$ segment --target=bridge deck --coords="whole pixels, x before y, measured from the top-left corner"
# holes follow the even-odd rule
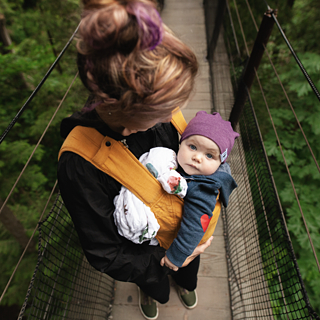
[[[209,66],[206,57],[207,44],[206,37],[204,11],[201,0],[165,0],[165,5],[161,15],[165,23],[185,42],[194,50],[199,60],[200,70],[196,83],[196,91],[183,113],[188,122],[198,110],[212,111],[213,103],[226,121],[232,105],[232,92],[228,61],[222,37],[220,37],[217,45],[214,65],[215,75],[213,80],[214,100],[212,102]],[[227,320],[231,319],[231,315],[227,268],[222,222],[220,217],[211,247],[201,256],[201,263],[199,273],[198,291],[199,303],[194,310],[188,310],[183,307],[173,285],[169,302],[164,305],[159,305],[159,319],[173,320],[182,319],[214,319]],[[115,300],[113,305],[112,316],[114,320],[124,319],[128,320],[143,319],[138,307],[138,293],[136,285],[129,283],[116,282]],[[218,1],[212,1],[212,5],[216,6]]]

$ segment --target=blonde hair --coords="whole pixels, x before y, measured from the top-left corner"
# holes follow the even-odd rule
[[[79,54],[78,63],[81,78],[85,86],[90,90],[94,97],[94,103],[84,111],[90,110],[99,105],[99,110],[111,117],[114,124],[130,124],[139,125],[154,119],[168,118],[172,111],[187,101],[193,89],[194,81],[198,68],[197,60],[193,52],[182,42],[163,24],[154,2],[146,0],[83,0],[84,8],[82,22],[79,30],[80,38],[77,45]]]

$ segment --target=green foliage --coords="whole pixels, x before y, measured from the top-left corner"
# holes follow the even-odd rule
[[[36,305],[39,300],[44,301],[48,301],[47,310],[39,310],[31,308],[27,310],[25,316],[36,313],[44,319],[49,319],[60,316],[65,317],[68,310],[67,306],[69,305],[78,282],[81,277],[81,267],[84,260],[84,255],[75,230],[72,226],[71,218],[65,209],[61,208],[58,201],[58,205],[54,207],[51,213],[44,219],[41,225],[41,241],[40,250],[41,262],[38,267],[35,284],[31,291],[29,303],[34,298],[33,303]],[[38,289],[42,292],[41,296],[37,295]]]
[[[303,137],[297,125],[293,114],[286,104],[281,104],[271,111],[284,151],[285,158],[289,168],[306,222],[316,251],[320,259],[320,239],[319,235],[320,229],[318,210],[318,195],[320,175]],[[288,227],[292,238],[296,255],[298,259],[298,264],[312,305],[319,313],[320,309],[320,297],[319,293],[320,279],[307,234],[291,184],[288,180],[286,169],[282,166],[283,160],[275,139],[269,140],[271,133],[266,133],[264,138],[267,151],[270,158],[275,179],[286,215]],[[289,63],[282,68],[281,79],[289,93],[292,104],[303,129],[317,160],[320,161],[320,148],[317,142],[320,137],[319,115],[320,105],[307,81],[296,64],[294,58],[290,58]],[[315,43],[305,42],[314,31],[307,28],[304,39],[299,38],[291,44],[297,49],[311,49],[317,52],[305,52],[299,53],[299,57],[318,89],[320,85],[319,69],[320,47],[316,48]],[[292,24],[288,30],[294,29],[299,35],[306,26],[318,25],[314,19],[314,23],[300,24],[301,17],[292,19]],[[301,7],[302,1],[295,1],[295,6]],[[304,3],[305,8],[312,2]],[[312,11],[309,5],[308,12]],[[318,5],[318,14],[320,9]]]
[[[2,0],[0,6],[1,13],[5,15],[7,29],[12,41],[9,52],[0,54],[0,85],[1,89],[0,102],[0,130],[2,134],[46,73],[75,30],[80,20],[79,2],[75,0],[54,1],[42,0]],[[0,147],[0,199],[4,200],[13,186],[26,162],[29,158],[48,123],[62,99],[77,71],[75,41],[59,62],[59,68],[55,68],[48,79],[11,130]],[[26,233],[30,236],[35,228],[56,179],[57,155],[62,142],[59,132],[61,119],[82,107],[86,99],[87,95],[78,79],[71,90],[44,138],[34,154],[27,168],[22,176],[7,205],[24,226]],[[27,253],[5,297],[4,303],[22,305],[36,262],[36,253]],[[7,263],[1,263],[0,270],[0,287],[4,288],[21,254],[22,250],[13,237],[0,224],[0,260]]]
[[[0,55],[0,85],[1,89],[0,104],[0,130],[3,132],[45,74],[56,57],[54,52],[60,52],[80,21],[78,0],[2,0],[0,6],[1,12],[6,16],[6,23],[13,43],[9,48],[12,52]],[[259,76],[265,90],[272,117],[280,138],[285,158],[295,186],[316,251],[320,252],[320,222],[317,203],[320,176],[285,97],[265,57],[259,68]],[[0,198],[4,199],[10,190],[68,87],[76,72],[75,57],[76,51],[73,43],[59,64],[60,69],[56,68],[0,147]],[[62,118],[83,106],[87,95],[77,80],[53,123],[34,156],[10,200],[9,207],[23,224],[29,236],[35,227],[56,177],[57,154],[62,141],[59,135],[59,125]],[[251,91],[252,98],[282,204],[301,273],[313,308],[320,312],[320,279],[300,214],[277,141],[265,107],[258,87],[255,83]],[[320,105],[295,62],[275,27],[269,41],[268,50],[289,94],[291,102],[317,160],[320,161],[320,147],[318,143],[320,132]],[[320,45],[315,35],[320,34],[320,26],[319,22],[320,4],[319,0],[295,0],[292,8],[288,7],[287,1],[268,0],[270,7],[279,9],[278,18],[300,59],[318,88],[320,87]],[[21,254],[21,249],[14,238],[0,225],[0,260],[7,262],[0,265],[0,286],[4,288]],[[36,252],[25,257],[4,300],[5,304],[22,304],[36,261]],[[268,253],[271,249],[271,242],[265,241],[260,243],[265,258],[264,263],[269,278],[275,318],[280,314],[282,306],[277,275],[268,262]],[[250,51],[257,34],[244,1],[237,1],[249,49]],[[237,22],[235,27],[242,56],[240,63],[235,52],[234,57],[236,77],[240,74],[244,64],[246,53],[240,32],[240,26]],[[263,1],[251,1],[252,9],[258,25],[266,8]],[[284,250],[276,253],[281,262],[288,252]],[[229,2],[235,19],[234,8],[236,2]],[[299,299],[292,294],[292,301]],[[279,228],[278,222],[273,228]]]
[[[320,314],[320,276],[296,198],[288,174],[290,172],[306,223],[317,254],[320,260],[320,233],[318,196],[320,185],[320,175],[314,160],[310,153],[308,146],[297,122],[296,117],[299,121],[317,162],[320,162],[320,103],[282,38],[275,24],[267,48],[286,91],[291,102],[294,114],[266,56],[262,60],[258,72],[270,112],[270,116],[265,105],[264,100],[256,80],[251,89],[251,96],[270,163],[278,192],[285,215],[288,228],[301,274],[312,306]],[[320,89],[320,44],[316,36],[320,31],[319,15],[320,11],[320,2],[316,0],[275,1],[269,0],[268,3],[272,9],[278,9],[278,19],[291,44],[318,90]],[[256,35],[245,1],[237,1],[238,8],[249,49],[251,51]],[[242,59],[238,60],[235,47],[231,47],[231,53],[234,58],[235,67],[243,66],[246,56],[240,28],[235,15],[235,2],[231,0],[230,5],[233,16]],[[259,26],[265,8],[262,2],[249,1]],[[284,164],[283,156],[272,125],[271,117],[281,143],[282,149],[288,169]],[[266,253],[266,248],[272,244],[260,242],[262,251]],[[274,315],[278,314],[281,304],[274,304]],[[269,266],[266,262],[265,269],[269,272]],[[276,279],[269,279],[271,284]],[[288,2],[293,3],[292,9]]]
[[[23,260],[17,271],[16,275],[13,279],[12,283],[9,288],[6,295],[4,296],[3,303],[5,305],[21,304],[24,300],[27,289],[35,266],[37,261],[37,256],[36,252],[32,253],[29,253]],[[19,245],[5,229],[0,224],[0,255],[2,263],[0,265],[0,287],[4,289],[16,266],[22,253],[22,250]]]

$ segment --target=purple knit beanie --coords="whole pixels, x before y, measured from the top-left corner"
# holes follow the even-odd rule
[[[213,114],[209,114],[205,111],[199,111],[194,118],[190,121],[185,130],[181,136],[180,142],[192,135],[201,135],[206,137],[210,139],[216,143],[220,149],[220,153],[221,163],[225,162],[231,151],[235,140],[239,135],[238,133],[234,132],[230,122],[222,119],[219,113],[215,112]]]

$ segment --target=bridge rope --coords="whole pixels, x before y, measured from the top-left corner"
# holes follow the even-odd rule
[[[243,62],[248,59],[248,48],[246,38],[242,28],[242,24],[236,1],[234,0],[234,10],[238,19],[239,26],[238,27],[241,32],[241,35],[244,41],[244,45],[247,55],[246,59],[242,57],[238,40],[236,34],[230,8],[227,0],[227,6],[231,30],[233,37],[236,50],[236,56],[239,60],[238,67],[243,67],[247,64]],[[318,315],[314,311],[310,304],[306,289],[303,282],[296,259],[294,256],[294,252],[283,210],[282,211],[280,200],[276,190],[275,191],[276,197],[278,198],[278,202],[280,206],[279,211],[283,218],[283,226],[286,231],[286,234],[289,240],[289,246],[293,255],[292,261],[294,264],[297,271],[297,279],[299,279],[302,290],[301,291],[310,313],[315,319],[319,319]],[[277,255],[273,249],[273,257],[275,261],[277,276],[279,280],[279,284],[284,307],[286,311],[280,314],[290,320],[293,315],[291,302],[287,292],[285,297],[284,294],[283,284],[285,283],[284,277],[286,276],[282,273],[280,278],[278,264],[276,260]],[[277,134],[273,119],[272,119],[270,110],[267,103],[264,91],[259,78],[257,71],[255,70],[256,77],[260,88],[261,94],[263,95],[266,107],[275,132],[278,139],[278,144],[281,148],[281,144]],[[309,239],[310,245],[319,271],[319,264],[314,247],[302,210],[300,205],[300,212],[305,225],[305,229]],[[281,81],[280,80],[278,73],[273,63],[269,54],[266,48],[267,55],[281,86],[283,91],[286,96],[292,110],[293,108],[291,102]],[[272,234],[276,234],[273,229],[271,234],[269,226],[268,219],[272,219],[272,217],[266,217],[270,215],[270,212],[266,212],[264,208],[263,212],[265,216],[266,226],[269,233],[269,240],[271,243],[271,247],[273,248]],[[255,115],[253,104],[249,90],[247,88],[247,93],[252,112],[254,116],[262,142],[262,136],[259,129],[258,121]],[[236,69],[232,57],[230,57],[230,61],[234,79],[234,84],[237,89],[238,86],[238,80],[236,76]],[[231,54],[231,45],[228,37],[224,37],[227,39],[226,43],[228,47],[228,50]],[[232,311],[237,318],[241,312],[241,308],[237,305],[237,314]],[[270,169],[270,177],[273,181],[273,178],[270,165],[267,157],[265,158]],[[235,303],[239,304],[236,298],[237,293],[233,293]],[[291,178],[291,184],[295,194],[296,194],[295,187]],[[260,185],[257,179],[256,186],[259,191],[260,189]],[[242,301],[244,310],[246,307],[246,302]],[[306,142],[309,146],[309,143],[303,132]],[[251,8],[248,7],[251,15],[253,17]],[[278,261],[282,263],[281,268],[283,268],[283,264],[280,260],[280,256]],[[317,168],[319,167],[313,155]],[[309,149],[311,154],[313,154],[311,147]],[[231,264],[233,263],[228,263],[228,270]],[[258,29],[254,19],[256,30]],[[245,121],[242,126],[246,126]],[[263,198],[261,198],[262,204],[263,206]],[[286,165],[285,157],[283,160]],[[299,201],[299,200],[296,195],[296,200]],[[304,316],[300,315],[299,319]],[[253,167],[255,167],[254,161],[253,163]],[[274,299],[272,303],[276,303]],[[264,148],[263,143],[262,144],[262,148]],[[266,156],[266,151],[264,151],[264,152]],[[247,153],[251,155],[251,152]],[[228,239],[226,239],[227,244]],[[293,111],[295,115],[294,109]],[[271,290],[270,293],[272,295]]]
[[[301,124],[297,116],[290,99],[284,86],[281,80],[273,62],[267,48],[265,48],[265,52],[272,67],[279,83],[284,94],[290,107],[305,141],[312,156],[319,173],[320,173],[320,167],[317,161],[313,151],[306,136]],[[256,29],[258,32],[258,27],[255,19],[253,15],[251,7],[247,0],[245,0],[252,19]],[[319,93],[316,87],[312,81],[309,75],[308,74],[307,81],[309,78],[310,82],[308,81],[310,85],[314,90],[315,94],[318,95]],[[303,74],[307,74],[307,72],[301,62],[299,66],[303,73]],[[294,55],[294,56],[298,57],[291,45],[289,44],[292,51]],[[272,16],[275,20],[276,18],[272,12]],[[277,21],[281,29],[282,31],[282,29],[278,21]],[[268,8],[270,9],[269,5]]]
[[[60,53],[56,59],[38,85],[18,112],[14,118],[12,120],[1,136],[0,139],[0,144],[2,143],[7,135],[13,127],[23,113],[26,109],[37,93],[48,78],[49,77],[51,73],[57,65],[59,61],[66,51],[73,40],[80,26],[81,22],[80,22],[72,35],[65,46]]]
[[[53,194],[56,188],[58,182],[56,179],[56,181],[49,196],[45,206],[40,216],[38,221],[38,225],[35,227],[33,232],[28,242],[19,259],[18,262],[15,267],[6,286],[5,287],[0,298],[0,305],[2,301],[4,297],[4,296],[8,289],[18,268],[21,263],[23,258],[29,247],[31,242],[34,237],[35,234],[38,229],[38,226],[41,221],[42,221],[44,214],[46,211]]]
[[[273,13],[272,15],[272,19],[273,18],[284,40],[292,54],[303,74],[307,80],[310,86],[314,92],[319,101],[320,101],[320,94],[314,83],[304,67],[295,51],[291,45],[290,42],[286,36],[286,35],[276,17]],[[264,0],[268,8],[269,10],[270,8],[266,0]]]
[[[48,123],[41,136],[33,150],[28,159],[25,165],[21,171],[13,186],[0,209],[0,216],[2,212],[7,203],[16,187],[19,181],[29,164],[42,140],[49,128],[51,124],[63,103],[71,88],[75,81],[78,76],[78,72],[77,72],[70,85],[64,95],[58,106],[55,111]]]
[[[72,41],[79,27],[80,23],[63,50],[60,54],[43,79],[12,121],[4,133],[0,138],[0,144],[5,138],[7,134],[12,128],[28,105],[46,80]],[[56,115],[76,78],[77,74],[72,81],[68,89],[54,114],[48,124],[39,141],[14,185],[0,210],[0,215],[2,210],[8,201],[19,180],[25,169],[28,165],[36,149],[41,142],[43,137],[47,131],[53,119]],[[302,131],[311,153],[317,166],[319,173],[320,171],[319,166],[314,155],[295,113],[289,98],[274,66],[267,50],[266,49],[267,54],[270,59],[270,62],[273,67],[274,71],[287,98],[289,104],[298,122],[298,124]],[[227,6],[234,36],[235,46],[236,44],[239,59],[243,59],[241,57],[240,49],[234,28],[233,21],[231,17],[231,12],[227,0]],[[16,267],[5,289],[0,298],[0,304],[4,296],[19,265],[22,260],[30,242],[29,242],[20,258]],[[239,20],[246,50],[247,56],[249,56],[249,51],[243,30],[239,13],[237,7],[236,0],[234,0],[237,16]],[[56,182],[50,195],[47,203],[40,217],[38,225],[39,225],[47,208],[49,202],[56,187]],[[257,79],[262,95],[265,96],[257,73],[256,75]],[[249,103],[253,106],[250,94],[248,91]],[[311,87],[312,87],[308,79],[312,82],[309,76],[304,73]],[[319,100],[319,96],[317,93],[317,88],[313,89]],[[270,111],[265,98],[265,100],[266,107],[269,113]],[[286,223],[285,222],[286,233],[289,235]],[[32,239],[37,229],[37,226],[31,237]],[[252,17],[254,19],[251,8],[249,10]],[[235,70],[232,59],[231,61],[233,70]],[[303,65],[299,63],[299,67],[304,69]],[[255,20],[253,21],[257,30],[257,27]],[[229,40],[227,40],[228,46],[230,46]],[[246,0],[248,7],[250,7],[247,0]],[[250,185],[246,187],[250,190]],[[305,225],[306,229],[309,234],[306,224]],[[319,267],[319,262],[317,261],[318,269]],[[280,140],[278,142],[281,148]],[[311,238],[311,247],[313,245]],[[285,306],[287,309],[285,300],[284,299]],[[270,118],[273,123],[272,117],[270,117]],[[284,157],[284,164],[286,161]],[[303,211],[302,213],[303,218],[304,220]],[[278,272],[278,278],[279,276],[279,270]],[[283,288],[282,290],[282,296],[283,294]],[[24,308],[26,305],[25,301]],[[289,319],[287,314],[287,318]],[[281,285],[281,278],[280,283]]]
[[[283,160],[283,164],[284,164],[289,178],[303,222],[305,228],[318,270],[320,273],[320,266],[315,249],[303,211],[301,205],[290,171],[290,170],[285,157],[280,139],[269,108],[264,91],[259,78],[258,72],[259,71],[255,70],[255,75],[258,82],[263,99],[274,131]],[[273,63],[267,48],[265,48],[265,51],[276,76],[289,104],[304,138],[311,154],[313,158],[319,172],[320,174],[320,169],[312,149],[304,132],[300,122],[295,112],[291,102],[275,67]],[[244,33],[242,23],[238,9],[237,5],[236,0],[233,0],[238,21],[245,46],[248,58],[250,54],[248,47],[246,37]],[[258,27],[254,18],[251,7],[247,0],[245,0],[256,29],[258,32]],[[286,220],[284,220],[286,229],[289,236]],[[302,71],[306,70],[300,61]],[[271,12],[273,19],[276,19],[275,15]],[[240,49],[238,53],[241,57]],[[293,47],[291,52],[294,52]],[[249,90],[247,95],[250,95]],[[269,6],[268,8],[270,11],[271,9]],[[237,35],[234,33],[235,37]],[[307,72],[305,71],[304,74]]]
[[[78,71],[75,76],[71,82],[63,97],[51,118],[48,123],[36,145],[29,157],[25,165],[21,171],[13,186],[0,209],[0,215],[9,200],[19,181],[28,166],[36,151],[42,140],[49,128],[68,94],[75,81],[78,76]],[[16,272],[35,234],[38,229],[38,225],[37,224],[26,246],[23,251],[19,260],[5,288],[4,289],[2,294],[0,298],[0,304],[3,299],[6,292],[9,287],[10,283],[11,283]],[[49,196],[46,204],[40,216],[38,224],[41,222],[41,221],[51,199],[54,191],[57,185],[57,181],[56,181],[52,190]]]

